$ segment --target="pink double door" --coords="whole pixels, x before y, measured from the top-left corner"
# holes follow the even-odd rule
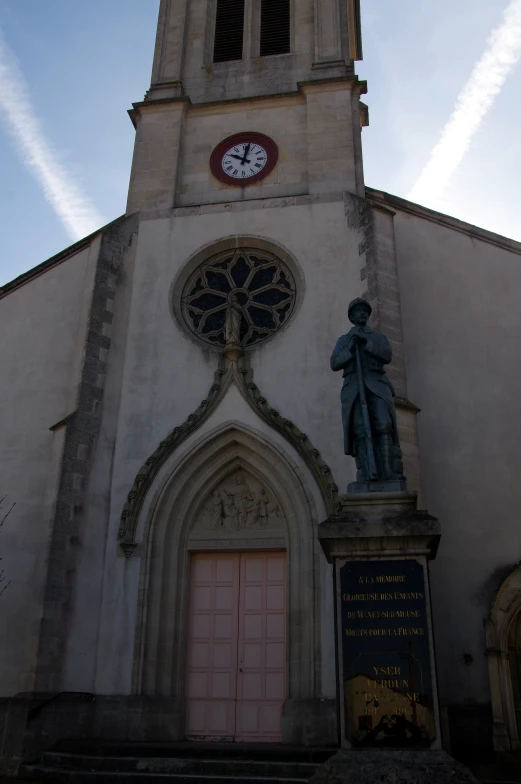
[[[281,713],[286,694],[286,621],[285,553],[257,553],[231,554],[199,554],[192,556],[186,690],[187,704],[186,736],[192,740],[236,741],[281,741]]]

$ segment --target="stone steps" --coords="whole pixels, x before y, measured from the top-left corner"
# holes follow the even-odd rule
[[[106,771],[152,773],[201,774],[210,775],[224,773],[247,776],[252,775],[273,777],[280,776],[308,779],[313,775],[317,765],[307,762],[295,762],[240,760],[232,760],[180,757],[171,758],[155,757],[100,757],[51,752],[45,752],[42,756],[41,765],[62,770],[102,772]]]
[[[218,775],[157,773],[120,772],[116,771],[108,772],[61,770],[40,766],[24,766],[22,774],[27,781],[51,782],[55,784],[79,784],[83,782],[95,782],[95,784],[109,784],[113,782],[123,782],[133,784],[154,784],[154,782],[171,782],[177,784],[303,784],[309,780],[308,778],[267,777],[251,776],[246,777],[227,774],[222,776]]]
[[[26,780],[64,784],[127,782],[134,784],[152,784],[156,782],[172,782],[178,784],[265,784],[304,784],[313,776],[318,766],[334,753],[336,749],[318,749],[267,744],[221,744],[209,743],[145,744],[68,741],[62,741],[52,751],[42,752],[39,762],[22,766],[20,776]]]

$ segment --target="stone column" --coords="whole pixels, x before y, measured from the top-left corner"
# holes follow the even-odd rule
[[[138,211],[159,217],[164,213],[168,215],[175,205],[175,196],[181,147],[181,143],[186,103],[182,100],[157,104],[144,102],[140,104],[135,104],[131,116],[137,131],[127,205],[127,215]]]
[[[182,95],[181,75],[187,14],[187,0],[161,0],[151,83],[151,87],[147,97],[152,99],[178,97]]]
[[[315,34],[315,45],[314,66],[323,66],[346,65],[342,52],[340,8],[339,0],[314,0]]]
[[[308,161],[309,191],[310,196],[348,192],[364,196],[363,172],[358,164],[361,130],[359,92],[365,86],[354,79],[325,84],[308,82],[300,87],[306,97],[307,115]]]

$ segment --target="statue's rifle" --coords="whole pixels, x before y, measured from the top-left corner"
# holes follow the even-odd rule
[[[355,352],[359,391],[360,403],[362,412],[366,449],[366,458],[368,479],[373,480],[377,479],[378,475],[375,458],[370,421],[366,395],[366,390],[364,380],[359,348],[358,341],[355,341]]]

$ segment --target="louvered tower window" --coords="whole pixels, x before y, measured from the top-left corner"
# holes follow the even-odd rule
[[[217,0],[216,24],[215,31],[214,54],[213,61],[218,62],[236,60],[242,59],[243,47],[244,17],[244,0]]]
[[[260,55],[264,56],[288,53],[290,52],[290,0],[262,0],[261,11]]]

